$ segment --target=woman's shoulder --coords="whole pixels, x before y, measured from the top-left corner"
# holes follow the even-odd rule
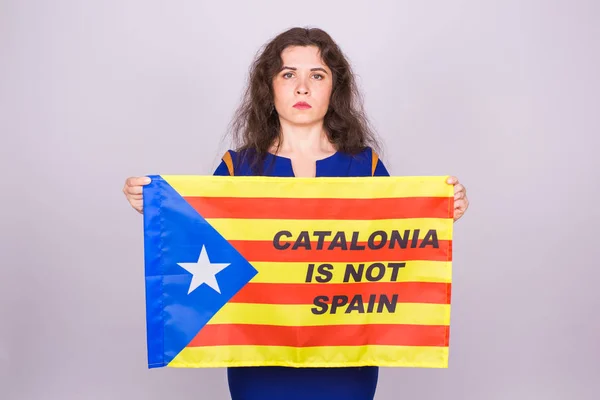
[[[378,152],[374,148],[369,146],[365,146],[355,154],[351,155],[354,163],[363,164],[367,166],[372,167],[373,171],[381,161]]]
[[[237,175],[246,173],[251,163],[251,155],[252,151],[249,149],[227,149],[221,157],[221,162],[214,174],[229,175]]]
[[[214,175],[228,175],[232,176],[235,175],[235,166],[239,157],[237,151],[232,149],[227,149],[221,157],[221,161],[214,173]]]
[[[352,164],[361,169],[366,171],[368,170],[371,176],[387,175],[388,173],[381,159],[377,150],[372,147],[366,146],[356,153],[350,156],[352,159]]]
[[[373,148],[369,146],[367,146],[362,148],[356,155],[356,157],[362,160],[366,161],[370,161],[374,159],[378,159],[379,157],[378,152]]]

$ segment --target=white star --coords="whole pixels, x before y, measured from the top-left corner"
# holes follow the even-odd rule
[[[192,278],[188,292],[189,294],[201,285],[205,283],[220,294],[221,292],[215,275],[231,264],[227,263],[213,263],[211,264],[207,253],[205,250],[205,246],[203,245],[198,261],[194,263],[179,263],[177,264],[192,274]]]

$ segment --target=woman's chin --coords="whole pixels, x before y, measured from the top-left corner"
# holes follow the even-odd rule
[[[283,116],[282,115],[282,119],[289,124],[295,126],[310,126],[323,123],[323,117],[312,115],[307,114],[301,115],[295,114],[297,115]]]

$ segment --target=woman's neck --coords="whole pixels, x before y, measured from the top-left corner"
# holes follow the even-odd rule
[[[277,154],[285,156],[291,156],[298,155],[307,156],[311,158],[319,158],[330,155],[336,151],[332,143],[330,142],[322,123],[311,125],[300,126],[282,122],[281,127],[281,143],[275,143],[273,149]]]

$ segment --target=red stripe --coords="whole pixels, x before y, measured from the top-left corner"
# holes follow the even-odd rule
[[[340,325],[291,327],[284,326],[238,324],[216,324],[214,325],[206,325],[188,345],[188,347],[231,345],[280,346],[302,347],[319,346],[351,346],[374,345],[405,346],[448,346],[447,326],[373,324],[369,325]]]
[[[417,248],[383,248],[374,250],[367,247],[362,250],[347,250],[338,248],[327,250],[329,243],[325,242],[322,249],[317,249],[317,242],[311,242],[311,251],[301,248],[291,251],[291,247],[285,250],[275,249],[272,241],[233,241],[228,242],[245,258],[250,262],[318,262],[322,263],[331,262],[373,262],[378,260],[393,261],[425,260],[436,261],[452,261],[452,242],[447,240],[439,240],[439,248],[433,248],[430,244],[423,248],[418,248],[422,241],[417,242]],[[357,245],[367,245],[362,242]]]
[[[376,303],[381,295],[386,295],[391,302],[394,295],[397,295],[396,303],[419,303],[450,304],[450,283],[418,282],[362,282],[360,283],[302,283],[298,284],[260,283],[249,283],[245,286],[228,302],[231,303],[278,304],[314,304],[316,296],[327,296],[326,303],[331,304],[332,296],[347,296],[346,302],[350,304],[355,295],[361,295],[366,309],[371,295],[376,295]]]
[[[394,219],[409,218],[450,218],[453,207],[450,205],[454,198],[446,197],[423,197],[359,199],[280,198],[245,198],[223,197],[196,197],[190,196],[185,198],[192,207],[204,218],[274,219],[323,219],[346,220]]]

